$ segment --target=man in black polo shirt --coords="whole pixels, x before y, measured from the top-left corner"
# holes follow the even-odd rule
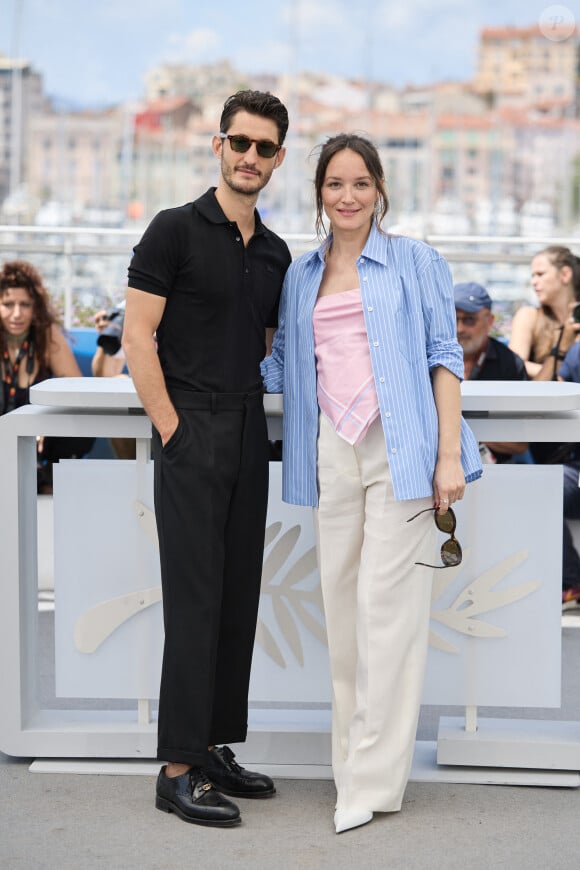
[[[227,826],[240,822],[239,807],[222,796],[267,797],[276,792],[271,778],[240,768],[227,744],[246,740],[248,688],[261,579],[268,484],[268,444],[259,364],[265,353],[265,332],[276,327],[279,293],[291,256],[285,243],[262,224],[256,208],[259,193],[284,158],[288,116],[285,106],[272,94],[242,90],[226,100],[212,148],[222,170],[217,185],[194,202],[158,213],[135,248],[130,266],[123,341],[129,369],[142,403],[153,424],[154,496],[160,551],[165,637],[159,705],[157,757],[167,762],[157,780],[156,807],[192,823]]]
[[[528,378],[523,360],[502,342],[493,338],[489,334],[494,321],[491,298],[483,286],[474,282],[454,284],[454,290],[457,324],[457,336],[464,352],[464,380],[527,380]],[[508,462],[514,454],[523,454],[528,446],[525,442],[495,442],[481,445],[482,456],[493,462]]]

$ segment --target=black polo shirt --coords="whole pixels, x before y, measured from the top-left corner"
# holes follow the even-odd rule
[[[520,357],[502,342],[490,337],[487,342],[485,359],[475,379],[480,380],[528,380],[524,362]]]
[[[283,278],[291,260],[290,252],[284,241],[264,226],[256,210],[255,215],[255,233],[246,247],[236,223],[227,220],[215,196],[215,188],[210,188],[202,197],[183,206],[162,211],[153,219],[136,247],[128,270],[129,286],[166,298],[167,302],[157,332],[158,352],[168,389],[177,388],[208,392],[249,392],[262,385],[259,364],[265,354],[265,327],[277,327],[278,305]]]

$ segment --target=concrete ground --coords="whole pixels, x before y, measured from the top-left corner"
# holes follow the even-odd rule
[[[329,781],[279,780],[277,797],[266,801],[240,801],[244,822],[237,828],[221,830],[190,825],[153,809],[154,777],[130,777],[29,774],[25,762],[2,759],[0,764],[0,866],[6,870],[90,870],[103,867],[113,870],[167,870],[173,868],[220,870],[340,870],[348,868],[403,870],[486,870],[492,868],[555,870],[578,867],[580,800],[579,790],[410,783],[401,814],[377,816],[371,824],[337,836],[332,828],[333,785]]]

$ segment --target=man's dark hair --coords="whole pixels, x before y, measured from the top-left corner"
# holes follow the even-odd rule
[[[263,92],[255,90],[241,90],[231,96],[225,101],[220,121],[220,132],[227,133],[236,114],[240,111],[245,111],[249,113],[273,120],[277,124],[279,138],[278,145],[283,144],[289,125],[288,113],[286,108],[280,100],[269,92]]]

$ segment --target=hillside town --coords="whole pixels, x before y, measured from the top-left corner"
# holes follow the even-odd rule
[[[387,171],[392,223],[408,234],[544,235],[577,233],[580,220],[580,149],[579,32],[566,39],[548,39],[536,25],[525,28],[486,28],[480,34],[475,76],[469,81],[446,81],[397,89],[388,84],[305,72],[292,76],[249,76],[226,61],[206,65],[164,65],[151,68],[145,76],[143,98],[137,102],[114,104],[98,110],[68,109],[49,99],[44,89],[42,73],[25,60],[0,55],[0,223],[12,225],[129,227],[142,224],[160,209],[188,199],[212,184],[216,170],[209,142],[225,96],[244,86],[276,92],[289,106],[292,118],[285,169],[264,193],[261,209],[272,226],[288,233],[313,232],[313,207],[310,184],[316,148],[328,135],[343,129],[365,133],[376,142]]]

